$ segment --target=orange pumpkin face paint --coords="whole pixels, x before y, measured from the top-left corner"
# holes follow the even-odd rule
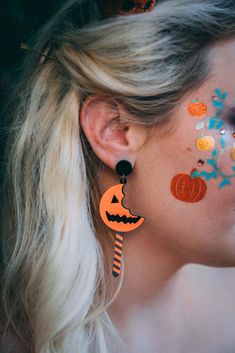
[[[194,117],[199,118],[203,117],[207,112],[207,105],[204,103],[200,102],[197,100],[193,100],[192,103],[189,104],[188,109],[189,113]]]
[[[207,188],[205,181],[198,177],[193,177],[192,179],[191,175],[181,173],[174,176],[171,182],[171,191],[174,197],[179,200],[181,201],[193,203],[199,201],[205,196]],[[194,168],[192,172],[195,170]]]

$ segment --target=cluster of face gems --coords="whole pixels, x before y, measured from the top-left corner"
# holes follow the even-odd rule
[[[215,179],[219,177],[222,179],[218,187],[221,189],[227,185],[231,184],[230,178],[235,176],[235,165],[231,166],[232,173],[225,173],[220,169],[218,159],[225,149],[227,145],[227,141],[229,129],[225,127],[225,123],[222,118],[222,114],[224,111],[224,102],[227,97],[227,92],[222,92],[219,88],[215,88],[215,95],[211,97],[214,106],[217,110],[216,114],[212,117],[199,121],[194,128],[198,131],[206,127],[209,132],[205,135],[203,134],[197,135],[196,144],[197,149],[201,151],[207,151],[211,150],[211,156],[208,160],[199,159],[197,162],[198,167],[203,167],[206,162],[214,169],[200,171],[196,169],[191,173],[191,179],[198,178],[201,180],[202,176],[207,181],[213,178]],[[193,99],[189,105],[188,110],[191,116],[197,118],[201,118],[206,115],[207,109],[205,108],[206,104],[197,99]],[[220,135],[218,142],[218,148],[217,148],[214,137],[209,134],[212,129]],[[233,161],[235,161],[235,142],[234,140],[230,154]],[[235,111],[231,110],[231,126],[235,126]],[[235,129],[230,133],[235,140]]]
[[[219,131],[220,135],[225,135],[226,133],[225,129],[222,129]],[[217,97],[216,95],[211,98],[214,100],[218,100],[218,95]],[[235,138],[235,133],[233,133],[233,137]]]

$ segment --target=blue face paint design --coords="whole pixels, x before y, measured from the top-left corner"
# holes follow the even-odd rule
[[[217,111],[215,116],[201,120],[200,122],[196,124],[195,128],[200,134],[198,138],[205,136],[209,136],[210,145],[208,145],[208,150],[200,152],[202,153],[201,159],[203,159],[207,162],[202,166],[210,166],[210,171],[201,171],[195,170],[191,176],[192,178],[196,176],[205,178],[205,180],[216,179],[220,179],[219,189],[231,184],[231,180],[235,175],[235,145],[234,130],[230,124],[225,121],[222,117],[225,107],[225,101],[227,97],[227,92],[222,92],[218,87],[215,91],[217,97],[213,97],[213,104],[216,108]],[[202,158],[206,155],[207,158]]]

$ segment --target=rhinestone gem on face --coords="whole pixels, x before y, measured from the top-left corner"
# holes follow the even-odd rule
[[[226,133],[227,132],[223,129],[222,129],[219,131],[221,135],[225,135]]]
[[[218,98],[218,96],[213,96],[212,98],[213,100],[217,100]]]
[[[205,165],[203,164],[205,163],[204,160],[200,159],[199,159],[197,163],[199,166]]]

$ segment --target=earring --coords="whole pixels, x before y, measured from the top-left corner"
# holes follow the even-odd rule
[[[110,228],[116,231],[114,251],[114,257],[113,262],[112,273],[114,277],[118,277],[121,272],[121,267],[122,255],[124,236],[124,232],[128,232],[133,230],[139,227],[143,222],[145,218],[140,216],[133,215],[130,210],[123,205],[122,201],[125,195],[123,189],[127,181],[125,177],[131,173],[133,168],[130,162],[126,160],[120,160],[117,164],[115,169],[117,173],[121,176],[120,183],[110,187],[109,189],[105,191],[100,200],[99,210],[101,218],[106,225]]]

